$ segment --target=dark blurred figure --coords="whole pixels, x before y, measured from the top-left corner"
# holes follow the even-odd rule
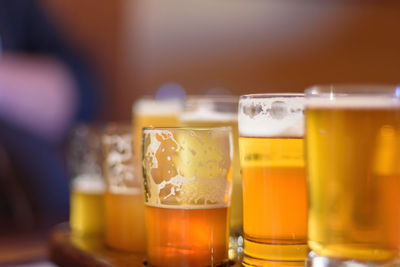
[[[0,56],[0,226],[3,230],[12,224],[20,229],[53,223],[68,219],[69,193],[68,178],[63,158],[63,144],[67,131],[76,121],[88,121],[95,118],[98,99],[92,76],[84,62],[62,38],[52,23],[45,15],[36,0],[0,0],[0,35],[2,52]],[[5,226],[5,220],[10,223]]]

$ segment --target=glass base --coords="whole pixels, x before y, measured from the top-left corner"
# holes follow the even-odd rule
[[[365,267],[400,267],[400,259],[397,259],[389,261],[363,261],[347,259],[333,258],[329,257],[321,256],[317,254],[313,251],[311,251],[308,256],[306,262],[306,267]]]
[[[307,256],[308,252],[308,248],[307,244],[269,244],[261,243],[245,239],[244,244],[244,255],[243,262],[244,266],[304,266],[304,262]]]

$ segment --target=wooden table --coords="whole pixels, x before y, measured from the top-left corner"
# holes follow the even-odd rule
[[[103,241],[101,238],[89,237],[82,238],[71,235],[67,223],[56,226],[50,235],[49,246],[49,259],[61,267],[65,266],[66,267],[93,267],[91,266],[106,267],[145,266],[143,263],[144,258],[144,254],[122,252],[110,249],[105,246]]]
[[[146,266],[144,263],[145,254],[121,252],[107,248],[101,238],[87,237],[83,238],[74,236],[70,233],[68,224],[67,223],[56,226],[50,235],[49,244],[49,259],[61,267],[90,267],[94,266],[99,267],[123,267],[127,266],[131,267],[138,266],[142,267]],[[238,264],[234,266],[241,266]]]

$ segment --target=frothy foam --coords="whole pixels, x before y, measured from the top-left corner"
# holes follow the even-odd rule
[[[304,133],[304,118],[303,111],[305,102],[303,97],[272,97],[270,98],[256,98],[242,99],[240,100],[238,121],[239,127],[239,132],[240,136],[259,137],[303,137]]]
[[[80,175],[76,177],[75,177],[72,182],[72,190],[86,193],[90,193],[94,194],[97,193],[99,194],[104,193],[105,189],[105,185],[103,180],[102,177],[98,176],[90,175]]]
[[[374,95],[366,96],[338,96],[334,95],[330,97],[328,95],[325,97],[310,97],[306,99],[306,104],[307,108],[352,108],[356,109],[379,108],[391,108],[400,107],[400,99],[395,98],[390,96],[372,96]]]
[[[140,99],[136,102],[134,104],[132,108],[133,113],[136,114],[165,115],[166,117],[167,115],[176,114],[180,113],[182,109],[182,101],[173,99],[169,100],[162,100],[148,99],[144,98],[146,99]]]
[[[238,114],[213,112],[214,111],[203,109],[205,110],[201,109],[199,111],[193,112],[183,113],[180,118],[181,121],[184,122],[198,121],[199,122],[219,122],[221,121],[226,122],[232,122],[237,121],[237,115]]]
[[[186,177],[182,175],[180,169],[176,169],[177,174],[174,176],[157,183],[152,175],[152,169],[157,169],[159,164],[157,157],[157,153],[161,146],[162,142],[169,140],[174,143],[175,152],[187,150],[188,140],[183,139],[181,145],[175,138],[173,134],[170,130],[156,130],[144,130],[145,140],[149,141],[145,150],[146,152],[144,157],[145,175],[147,183],[147,189],[146,200],[149,205],[156,206],[164,205],[168,207],[175,205],[166,203],[179,203],[188,206],[197,206],[196,204],[207,206],[229,202],[226,199],[226,192],[230,192],[231,185],[231,181],[223,177],[210,178],[196,177]],[[202,141],[199,136],[198,142]],[[192,136],[196,135],[192,131]],[[168,160],[172,159],[168,155]],[[192,152],[196,154],[196,150]],[[205,164],[211,164],[208,162]],[[158,138],[162,140],[161,142]]]
[[[217,204],[199,205],[183,205],[185,206],[177,205],[164,205],[166,204],[153,205],[149,203],[145,203],[145,207],[146,206],[157,208],[170,209],[190,210],[209,209],[213,209],[226,208],[230,206],[226,203],[224,204]]]

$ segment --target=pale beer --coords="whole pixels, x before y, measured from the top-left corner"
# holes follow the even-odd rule
[[[351,94],[345,97],[331,91],[325,94],[321,93],[320,98],[309,96],[306,114],[307,119],[306,142],[308,167],[310,203],[309,216],[309,244],[311,249],[319,255],[333,258],[356,259],[362,261],[387,261],[399,256],[400,244],[400,117],[400,102],[394,95],[382,95],[376,94],[355,96]]]

